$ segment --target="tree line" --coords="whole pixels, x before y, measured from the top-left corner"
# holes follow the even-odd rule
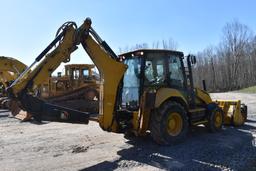
[[[248,26],[244,25],[237,21],[232,22],[228,23],[223,27],[222,37],[220,42],[218,45],[209,47],[205,49],[197,54],[197,64],[193,67],[194,78],[194,82],[196,86],[202,87],[202,80],[206,80],[207,90],[211,92],[230,91],[248,87],[251,86],[256,85],[256,66],[256,37]]]

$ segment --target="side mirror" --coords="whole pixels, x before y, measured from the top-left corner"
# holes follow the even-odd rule
[[[190,54],[186,57],[189,59],[187,59],[192,65],[196,64],[196,56],[194,55],[190,55]]]

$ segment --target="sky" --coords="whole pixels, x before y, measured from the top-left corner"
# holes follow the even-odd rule
[[[218,44],[222,35],[222,29],[227,22],[231,22],[236,19],[241,23],[247,25],[254,33],[256,30],[256,14],[255,9],[256,5],[256,1],[252,0],[151,0],[73,0],[7,0],[0,0],[0,20],[1,24],[0,29],[0,56],[8,56],[16,58],[29,66],[41,51],[54,39],[57,30],[65,21],[75,21],[79,27],[87,16],[92,19],[92,25],[102,39],[106,41],[113,50],[118,54],[120,48],[132,47],[137,44],[147,43],[152,46],[153,42],[172,39],[178,44],[178,50],[182,51],[186,54],[191,53],[196,53],[209,46]],[[81,47],[72,56],[71,63],[92,63]]]

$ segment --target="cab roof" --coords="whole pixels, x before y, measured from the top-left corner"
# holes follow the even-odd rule
[[[123,53],[117,56],[131,56],[133,54],[142,53],[140,52],[147,53],[162,53],[160,52],[165,53],[175,54],[180,56],[184,56],[183,52],[179,51],[172,50],[162,49],[140,49],[132,51],[131,51],[124,53]]]

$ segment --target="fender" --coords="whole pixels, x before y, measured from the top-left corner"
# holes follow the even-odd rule
[[[156,95],[155,104],[155,108],[161,107],[160,106],[161,104],[168,99],[173,98],[180,98],[178,99],[182,100],[182,104],[185,105],[186,109],[188,106],[188,104],[186,99],[184,95],[182,95],[182,93],[176,89],[168,88],[161,88],[157,90]]]
[[[206,104],[211,104],[213,102],[209,94],[210,93],[208,93],[205,91],[198,88],[196,88],[196,98],[200,99],[201,100]]]

